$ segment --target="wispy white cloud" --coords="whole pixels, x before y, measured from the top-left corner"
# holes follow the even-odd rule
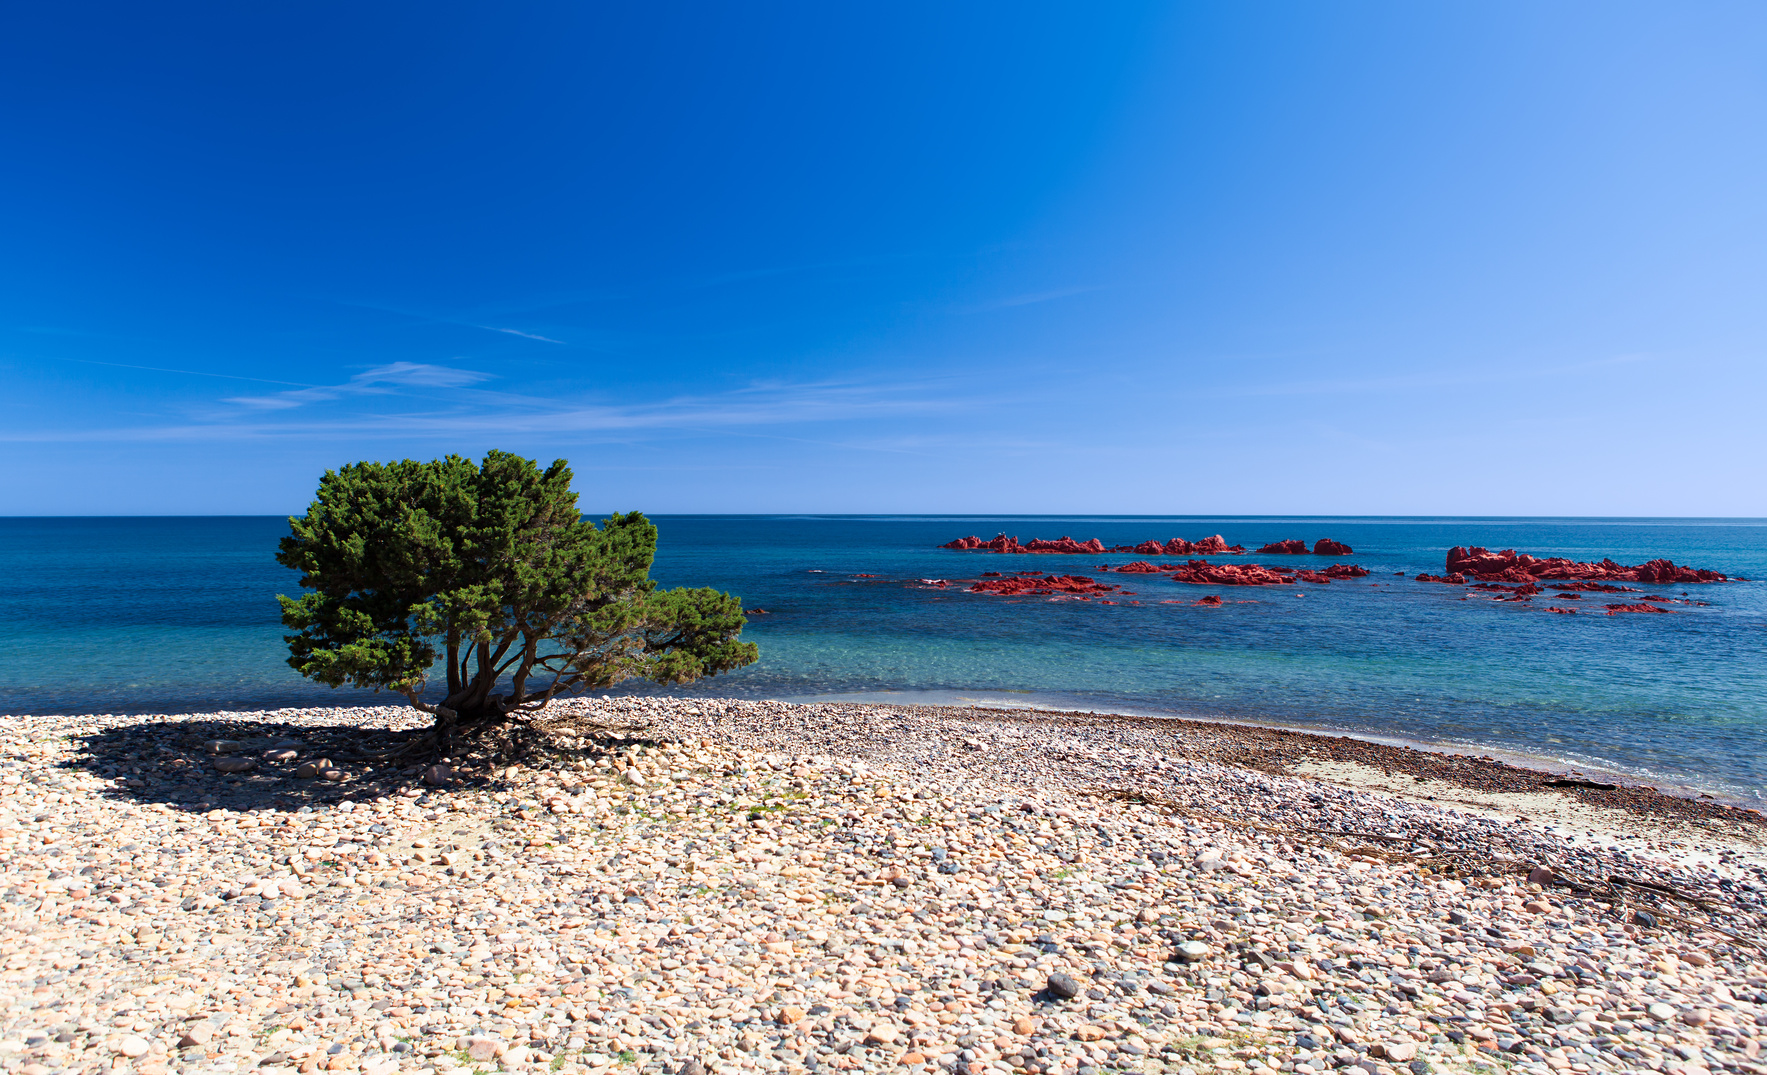
[[[189,376],[292,386],[297,388],[314,387],[302,383],[232,374],[187,370],[168,367],[158,367],[135,364],[52,356],[38,356],[37,360],[45,360],[126,369],[166,373]]]
[[[566,344],[566,341],[555,339],[541,335],[510,328],[482,325],[477,327],[496,332],[508,334],[539,341],[557,344]]]
[[[448,439],[475,435],[532,433],[629,440],[663,432],[778,437],[876,451],[913,451],[912,446],[855,440],[839,428],[829,437],[827,427],[867,420],[896,420],[952,414],[971,407],[983,395],[950,379],[875,381],[759,382],[716,393],[684,394],[646,401],[609,401],[475,388],[488,377],[474,371],[422,364],[398,363],[363,372],[342,385],[316,386],[272,395],[229,398],[226,407],[197,419],[131,427],[0,432],[0,441],[154,441],[348,437]],[[426,390],[421,407],[410,397],[413,389]],[[313,413],[302,418],[283,414],[303,408]]]
[[[310,404],[336,400],[351,396],[386,394],[400,387],[443,388],[461,388],[489,379],[490,375],[474,371],[434,365],[401,361],[362,372],[341,385],[311,386],[267,396],[226,397],[223,402],[263,411],[286,410]]]
[[[457,316],[442,316],[379,303],[350,300],[333,300],[341,305],[386,313],[428,324],[449,325],[516,336],[527,339],[555,344],[568,345],[565,341],[524,330],[501,326],[483,324]],[[485,316],[486,311],[481,310],[478,316]]]

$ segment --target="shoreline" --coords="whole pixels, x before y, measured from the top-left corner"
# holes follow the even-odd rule
[[[495,1075],[905,1072],[909,1075],[1325,1075],[1591,1071],[1754,1072],[1767,1027],[1767,880],[1759,815],[1633,789],[1541,788],[1531,770],[1350,740],[1202,722],[994,709],[631,696],[562,703],[534,733],[484,740],[433,786],[421,766],[375,760],[428,722],[405,706],[6,720],[0,730],[11,764],[0,771],[0,911],[8,973],[0,981],[0,1068],[29,1075],[105,1070],[117,1075]],[[1573,826],[1446,798],[1442,790],[1571,803]],[[297,766],[323,757],[340,779],[301,778]],[[1611,821],[1613,840],[1585,837]]]
[[[1347,738],[1396,749],[1423,753],[1495,759],[1515,768],[1536,772],[1547,778],[1578,776],[1603,783],[1653,789],[1671,797],[1694,799],[1705,798],[1740,810],[1767,811],[1767,804],[1709,786],[1644,775],[1591,762],[1574,765],[1566,759],[1511,748],[1452,740],[1429,740],[1357,730],[1252,718],[1220,717],[1191,712],[1160,711],[1132,706],[1098,707],[1012,698],[1019,693],[1034,695],[1040,692],[939,689],[783,695],[773,700],[806,705],[833,703],[876,705],[922,705],[1151,720],[1168,720],[1260,730],[1328,739]],[[902,700],[892,701],[891,695],[900,695]]]
[[[1433,740],[1355,729],[1286,722],[1278,719],[1246,718],[1154,709],[1130,705],[1098,705],[1054,692],[941,689],[842,691],[749,696],[619,693],[603,696],[613,699],[660,698],[692,703],[744,702],[760,704],[906,706],[963,709],[974,708],[1053,715],[1178,722],[1303,736],[1318,739],[1350,739],[1377,746],[1420,753],[1493,760],[1548,778],[1574,777],[1656,792],[1670,798],[1707,800],[1739,810],[1767,813],[1767,802],[1738,795],[1720,786],[1687,782],[1681,777],[1660,777],[1606,766],[1596,761],[1577,762],[1509,747],[1447,739]],[[51,712],[0,711],[0,728],[8,720],[58,720],[103,719],[121,715],[172,718],[186,715],[171,705],[136,711],[72,707]],[[290,705],[265,704],[210,712],[238,715],[337,709],[364,710],[403,707],[368,696],[331,706],[304,702]],[[583,700],[566,698],[555,705],[577,704]]]

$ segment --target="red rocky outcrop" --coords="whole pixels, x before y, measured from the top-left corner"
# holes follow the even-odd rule
[[[1229,546],[1221,535],[1213,535],[1194,542],[1174,538],[1163,543],[1152,539],[1133,546],[1106,547],[1097,538],[1083,542],[1064,536],[1054,540],[1036,539],[1021,545],[1016,537],[1001,534],[988,542],[974,535],[956,539],[938,547],[956,550],[983,550],[1001,553],[1022,554],[1096,554],[1108,552],[1148,555],[1181,555],[1236,554],[1245,552],[1244,546]]]
[[[1242,585],[1292,585],[1294,580],[1279,572],[1254,564],[1211,564],[1205,560],[1193,559],[1174,570],[1173,581],[1191,584]]]
[[[1541,558],[1507,549],[1495,552],[1478,546],[1453,548],[1447,554],[1446,567],[1449,572],[1470,575],[1482,581],[1523,583],[1539,579],[1688,584],[1728,581],[1728,577],[1716,571],[1679,566],[1666,559],[1653,560],[1641,565],[1627,566],[1606,558],[1599,563],[1576,562],[1563,558]]]
[[[1104,552],[1105,548],[1097,538],[1084,542],[1079,542],[1067,536],[1063,536],[1053,541],[1034,539],[1024,547],[1029,553],[1096,554]]]
[[[1466,577],[1458,572],[1443,576],[1439,576],[1421,573],[1415,576],[1415,581],[1460,585],[1466,583]]]
[[[1180,539],[1174,539],[1167,543],[1167,554],[1174,555],[1240,554],[1246,551],[1244,547],[1239,545],[1230,545],[1218,534],[1192,542],[1185,542]]]
[[[1060,576],[1051,575],[1039,578],[1018,576],[978,581],[969,587],[969,592],[1007,596],[1034,595],[1060,595],[1091,596],[1115,592],[1128,593],[1115,585],[1101,583],[1083,576],[1068,575]]]
[[[1655,605],[1643,603],[1635,604],[1606,604],[1607,615],[1612,615],[1624,613],[1649,613],[1670,614],[1671,610],[1665,609]]]
[[[1511,585],[1499,583],[1476,583],[1471,586],[1472,589],[1487,591],[1506,592],[1524,595],[1531,595],[1543,592],[1543,587],[1533,583],[1527,583]]]
[[[1135,561],[1114,569],[1117,573],[1159,573],[1162,568],[1146,561]]]
[[[1220,607],[1223,603],[1222,598],[1217,595],[1208,595],[1201,598],[1193,604],[1197,606],[1212,607]]]
[[[1328,556],[1345,556],[1353,554],[1353,549],[1346,544],[1327,538],[1322,538],[1317,541],[1311,549],[1301,539],[1291,539],[1267,544],[1256,551],[1260,554],[1287,555],[1301,555],[1310,554]]]
[[[1308,554],[1309,550],[1305,542],[1298,539],[1287,540],[1269,543],[1259,548],[1256,552],[1261,555],[1269,554],[1290,555]]]
[[[1301,569],[1294,572],[1296,578],[1302,581],[1318,584],[1328,584],[1334,579],[1356,578],[1367,576],[1369,570],[1353,564],[1334,564],[1322,570]]]

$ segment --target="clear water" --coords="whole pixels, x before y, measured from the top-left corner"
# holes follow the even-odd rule
[[[682,692],[800,699],[833,696],[941,700],[967,699],[1243,720],[1420,742],[1470,745],[1632,775],[1754,802],[1767,792],[1767,583],[1645,588],[1709,601],[1675,615],[1596,616],[1606,595],[1584,594],[1582,614],[1566,617],[1391,575],[1442,570],[1445,549],[1459,543],[1632,563],[1655,557],[1767,579],[1767,521],[1741,520],[807,517],[660,517],[659,581],[727,588],[772,614],[754,617],[745,636],[761,645],[760,664]],[[165,711],[358,702],[371,696],[311,686],[287,668],[274,594],[293,591],[294,577],[272,559],[283,518],[0,519],[0,712]],[[1282,588],[1196,588],[1149,576],[1114,576],[1142,605],[992,597],[928,588],[915,580],[1030,569],[1073,573],[1138,557],[1008,557],[936,549],[952,536],[1100,537],[1107,545],[1218,533],[1251,548],[1275,539],[1331,537],[1353,545],[1368,579]],[[1214,591],[1230,603],[1210,610],[1189,603]],[[1304,567],[1315,557],[1264,559]]]

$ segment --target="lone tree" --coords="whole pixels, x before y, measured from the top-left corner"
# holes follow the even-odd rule
[[[561,694],[600,688],[639,676],[660,683],[684,683],[754,663],[757,647],[738,640],[745,621],[738,598],[708,588],[659,591],[649,574],[656,548],[657,528],[637,512],[612,515],[600,528],[580,515],[567,464],[561,459],[542,472],[533,460],[492,450],[480,465],[456,455],[428,462],[358,463],[325,474],[306,516],[290,519],[291,535],[281,540],[278,561],[301,572],[300,586],[311,591],[296,599],[279,595],[292,668],[320,683],[397,691],[419,710],[436,715],[442,748],[448,751],[456,724],[477,724],[536,712]],[[432,703],[423,697],[437,658],[445,665],[446,695]]]

